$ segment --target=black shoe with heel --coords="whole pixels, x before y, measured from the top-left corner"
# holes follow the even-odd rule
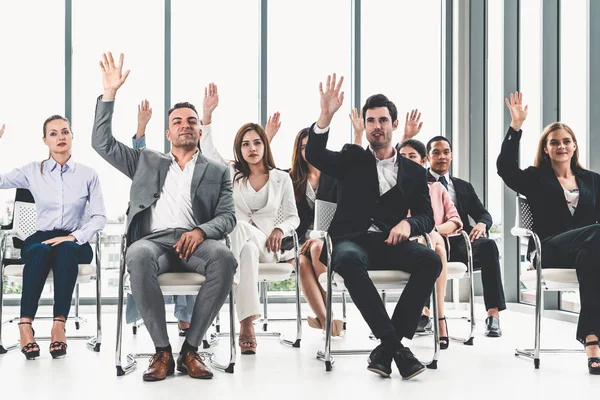
[[[55,348],[54,350],[50,350],[50,353],[53,359],[54,359],[65,356],[67,352],[67,343],[63,342],[56,341],[51,343],[49,347],[50,349]],[[58,318],[54,318],[53,321],[62,322],[66,325],[66,320]],[[66,328],[65,331],[66,333]]]
[[[21,351],[25,356],[27,360],[33,360],[38,357],[40,356],[40,351],[38,343],[34,341],[29,343],[28,343],[24,346],[21,349]],[[19,322],[18,325],[30,325],[30,326],[33,324],[30,322]],[[33,328],[31,326],[32,333],[33,336],[35,336],[35,332]]]
[[[448,349],[449,345],[449,333],[447,320],[445,316],[442,318],[438,318],[438,321],[442,322],[443,320],[446,325],[446,336],[441,336],[439,337],[439,341],[440,349],[445,350],[443,349]]]
[[[588,365],[589,373],[595,375],[600,375],[600,366],[593,367],[592,364],[595,363],[600,365],[600,357],[589,357],[588,360]],[[600,343],[597,339],[596,341],[592,341],[588,342],[585,343],[585,347],[597,345],[598,346],[600,346]]]

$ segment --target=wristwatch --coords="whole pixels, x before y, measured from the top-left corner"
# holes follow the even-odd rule
[[[439,232],[439,227],[437,226],[435,226],[434,229],[438,234]]]

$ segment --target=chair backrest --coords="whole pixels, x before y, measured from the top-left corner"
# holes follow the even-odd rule
[[[532,214],[527,198],[521,195],[518,195],[516,201],[517,210],[515,223],[515,227],[524,229],[533,230],[533,218]]]
[[[327,231],[332,221],[336,211],[337,205],[336,203],[329,202],[322,200],[315,200],[315,211],[314,230],[323,231]]]
[[[28,237],[36,232],[36,208],[35,203],[30,203],[18,201],[14,203],[13,220],[13,230],[17,238],[24,241]]]
[[[283,207],[281,206],[280,206],[277,211],[277,214],[274,225],[277,226],[284,222],[285,218],[284,217]]]

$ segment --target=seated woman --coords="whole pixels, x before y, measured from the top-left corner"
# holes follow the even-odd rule
[[[524,170],[519,169],[519,144],[522,134],[521,127],[527,116],[527,105],[523,109],[522,93],[515,92],[505,101],[511,116],[511,123],[501,149],[497,162],[498,173],[508,187],[526,196],[532,213],[535,230],[541,240],[542,258],[542,268],[576,268],[581,300],[581,307],[576,336],[577,340],[584,344],[587,353],[589,374],[600,375],[600,350],[598,339],[600,332],[600,266],[597,261],[600,257],[600,175],[584,169],[578,162],[579,151],[575,134],[566,124],[555,122],[545,127],[540,138],[534,165]]]
[[[35,340],[32,322],[36,314],[40,297],[49,272],[53,270],[54,290],[53,326],[51,332],[50,354],[55,358],[66,355],[67,348],[65,327],[79,270],[78,264],[86,264],[92,262],[93,254],[88,242],[106,225],[106,214],[97,173],[91,168],[74,160],[71,155],[73,137],[69,121],[63,117],[55,115],[48,118],[43,124],[43,140],[49,149],[49,158],[41,162],[33,162],[5,174],[0,174],[0,189],[21,188],[30,190],[35,200],[36,208],[36,232],[25,240],[21,255],[24,262],[20,319],[19,323],[21,350],[27,359],[34,359],[40,356],[40,349]],[[90,220],[86,222],[86,207],[87,203]]]
[[[436,282],[436,286],[438,313],[438,320],[446,322],[440,325],[440,335],[439,340],[441,349],[447,349],[449,345],[447,322],[444,311],[444,300],[446,292],[447,280],[447,262],[448,258],[447,254],[445,241],[443,237],[456,232],[462,229],[462,222],[458,212],[448,193],[441,183],[437,182],[428,182],[429,189],[435,224],[435,229],[429,234],[435,250],[442,260],[442,270]],[[400,155],[416,162],[425,167],[426,159],[426,149],[423,143],[414,139],[409,139],[398,145],[398,151]],[[423,315],[428,315],[429,311],[425,306]],[[425,244],[425,240],[421,237],[420,242]]]
[[[242,354],[256,354],[256,341],[253,322],[261,316],[260,304],[257,284],[259,263],[277,262],[286,260],[281,252],[281,243],[284,236],[290,235],[300,225],[294,197],[292,182],[288,174],[276,168],[265,131],[259,124],[245,123],[237,132],[234,141],[235,160],[230,162],[237,226],[231,234],[232,250],[238,262],[237,272],[234,279],[237,283],[235,296],[237,313],[241,324],[239,342]],[[213,142],[211,128],[212,112],[218,103],[217,86],[211,83],[205,93],[203,123],[200,145],[203,155],[210,159],[225,162],[218,152]],[[279,208],[283,210],[283,221],[275,225]]]
[[[315,216],[315,200],[322,200],[337,204],[338,190],[337,181],[327,174],[323,174],[312,165],[305,160],[305,149],[308,138],[309,128],[305,128],[297,134],[294,144],[290,174],[292,180],[297,208],[300,220],[300,224],[296,230],[299,242],[302,246],[300,250],[299,262],[300,266],[300,280],[303,293],[310,307],[317,316],[307,318],[309,326],[321,330],[325,328],[326,314],[326,293],[318,282],[318,277],[328,269],[319,259],[324,243],[320,240],[308,239],[307,234],[312,230]],[[332,320],[332,336],[339,336],[343,330],[343,322],[339,320]],[[274,123],[278,123],[278,115],[276,114]],[[290,260],[290,263],[295,264],[295,260]],[[268,141],[272,141],[272,135]]]
[[[185,337],[190,324],[193,312],[193,308],[196,300],[197,295],[174,295],[172,296],[164,296],[165,300],[165,304],[169,304],[174,303],[174,315],[178,322],[179,336]],[[138,107],[138,121],[136,133],[132,138],[132,145],[133,149],[146,149],[146,138],[145,134],[146,128],[152,116],[152,110],[148,100],[143,100]],[[128,292],[126,306],[126,321],[129,325],[142,319],[141,315],[135,303],[133,295]]]

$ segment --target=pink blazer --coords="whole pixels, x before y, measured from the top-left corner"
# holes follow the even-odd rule
[[[429,189],[435,224],[436,227],[448,221],[452,221],[457,223],[459,227],[454,233],[459,231],[463,226],[460,216],[446,189],[438,182],[429,182]]]

